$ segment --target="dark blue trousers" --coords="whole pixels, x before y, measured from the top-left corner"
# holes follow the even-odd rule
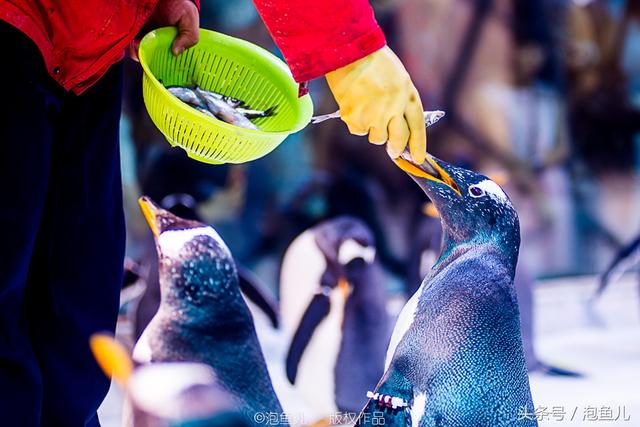
[[[95,85],[79,96],[63,91],[47,74],[40,53],[30,40],[12,27],[0,21],[0,39],[3,45],[3,57],[0,69],[0,91],[3,107],[0,116],[0,218],[0,426],[13,427],[56,426],[65,427],[98,426],[96,410],[107,392],[109,383],[94,361],[88,346],[88,338],[94,331],[115,329],[125,239],[118,144],[122,75],[121,64],[116,65]]]

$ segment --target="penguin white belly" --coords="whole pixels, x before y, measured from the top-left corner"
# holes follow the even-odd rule
[[[331,307],[329,313],[318,326],[315,330],[300,360],[295,386],[307,403],[318,415],[329,416],[337,412],[337,407],[335,403],[335,368],[342,341],[342,327],[344,316],[344,300],[340,294],[340,290],[334,290],[330,293]]]
[[[321,276],[326,268],[325,258],[316,245],[314,233],[309,230],[303,233],[292,242],[286,252],[282,264],[280,280],[280,306],[281,320],[285,330],[295,332],[300,321],[319,286]]]
[[[413,322],[418,303],[423,289],[423,285],[418,289],[415,293],[407,302],[401,311],[396,322],[389,345],[385,360],[385,372],[388,369],[395,352],[398,345]]]
[[[420,427],[420,422],[425,413],[426,403],[427,397],[425,393],[418,393],[414,395],[414,400],[412,406],[409,411],[411,419],[411,423],[412,427]]]

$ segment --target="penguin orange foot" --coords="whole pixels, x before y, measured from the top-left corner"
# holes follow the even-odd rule
[[[159,260],[159,278],[161,290],[161,301],[158,311],[142,334],[134,350],[134,358],[138,363],[152,362],[197,362],[211,366],[222,389],[230,394],[236,407],[250,425],[259,425],[257,414],[283,414],[282,409],[272,385],[250,312],[240,292],[236,266],[229,249],[213,228],[200,222],[180,218],[160,208],[148,198],[142,197],[139,201],[143,212],[155,237]]]
[[[371,398],[359,418],[358,425],[412,426],[487,426],[496,427],[537,425],[528,379],[519,322],[519,311],[513,282],[520,241],[518,217],[508,197],[498,185],[482,175],[447,164],[430,156],[420,165],[413,164],[406,153],[394,162],[411,176],[430,198],[440,214],[444,235],[440,256],[418,290],[404,307],[397,321],[387,353],[384,374],[372,396],[391,396],[385,400]],[[406,407],[387,405],[392,400],[409,403]]]

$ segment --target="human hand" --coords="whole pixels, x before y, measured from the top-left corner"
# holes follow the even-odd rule
[[[393,158],[399,157],[408,144],[413,161],[418,164],[424,163],[426,153],[426,131],[422,104],[418,93],[401,61],[387,45],[379,50],[353,63],[327,74],[326,78],[330,88],[340,108],[341,118],[347,125],[351,133],[357,135],[368,135],[369,142],[379,145],[387,143],[387,150]]]
[[[148,26],[155,28],[165,26],[174,26],[178,28],[178,33],[172,45],[172,51],[174,55],[178,55],[188,48],[196,44],[199,39],[199,12],[197,7],[192,0],[159,0],[153,13],[149,20]],[[140,40],[136,39],[130,46],[130,54],[134,60],[138,60],[137,52]]]

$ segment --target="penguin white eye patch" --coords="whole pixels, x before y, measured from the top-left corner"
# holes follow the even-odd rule
[[[488,179],[486,179],[478,183],[470,186],[469,185],[468,192],[471,197],[478,198],[487,195],[493,199],[500,202],[505,203],[508,199],[506,195],[502,189],[496,183]]]
[[[338,261],[341,265],[345,265],[356,258],[362,258],[368,264],[372,263],[375,257],[375,248],[367,246],[363,246],[353,239],[348,239],[341,244],[338,251]]]

